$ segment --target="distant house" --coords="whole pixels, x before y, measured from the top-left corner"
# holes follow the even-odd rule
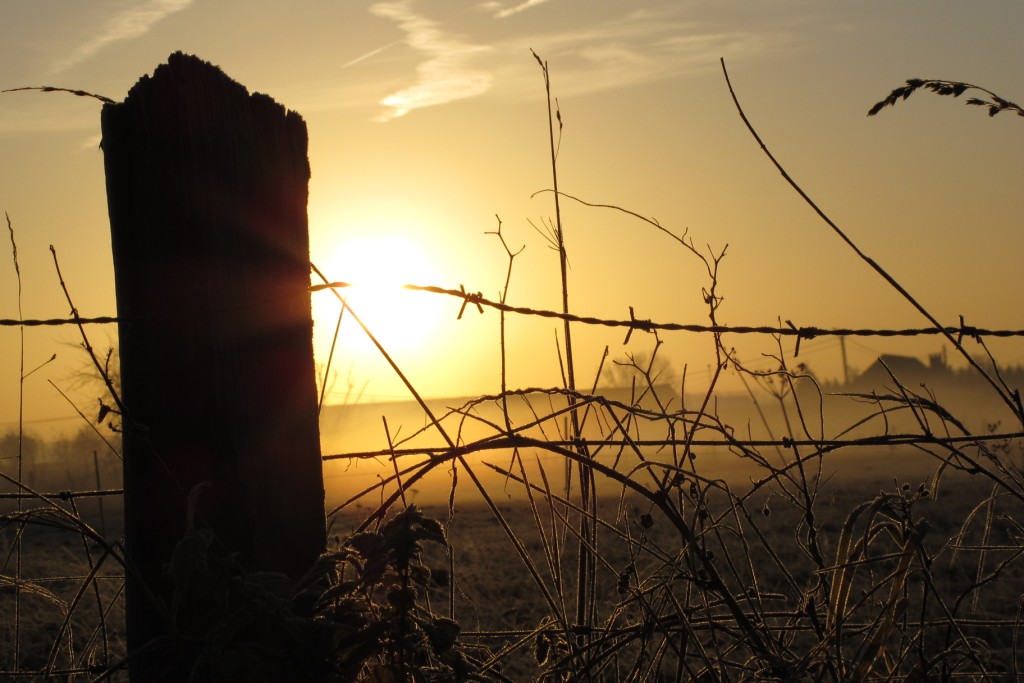
[[[947,362],[947,354],[944,350],[937,353],[929,354],[925,360],[910,356],[894,354],[882,354],[865,370],[847,383],[831,382],[825,385],[826,392],[864,394],[876,393],[880,395],[893,394],[898,383],[912,393],[934,398],[943,408],[959,418],[983,420],[977,424],[984,426],[998,420],[992,411],[993,401],[1000,406],[1002,401],[997,393],[976,369],[967,367],[954,368]],[[1018,365],[1008,366],[999,367],[997,381],[1004,382],[1012,391],[1019,388],[1024,394],[1024,368]],[[994,376],[990,365],[985,370]]]
[[[902,384],[912,387],[916,387],[922,383],[926,383],[935,378],[934,358],[931,367],[927,366],[916,357],[893,354],[883,354],[852,382],[859,389],[876,388],[884,386],[893,386],[893,376]]]

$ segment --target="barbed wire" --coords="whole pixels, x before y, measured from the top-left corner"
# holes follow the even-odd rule
[[[0,670],[0,679],[5,680],[11,680],[19,678],[26,679],[45,680],[68,676],[90,675],[94,676],[106,673],[106,667],[101,665],[96,665],[87,667],[67,668],[62,669],[58,668],[41,670]]]
[[[67,501],[77,498],[104,497],[109,496],[119,496],[124,494],[124,489],[106,489],[102,490],[64,490],[52,492],[31,492],[27,491],[13,492],[6,492],[0,493],[0,500],[13,499],[47,499]]]
[[[474,305],[482,313],[484,307],[512,313],[550,318],[592,325],[625,328],[631,333],[635,330],[650,332],[657,330],[725,334],[765,334],[783,336],[795,336],[801,339],[809,340],[822,336],[857,336],[908,337],[912,336],[952,334],[961,338],[1002,337],[1024,337],[1024,329],[986,329],[965,324],[962,315],[958,326],[892,329],[884,328],[826,328],[814,326],[797,326],[787,319],[784,326],[757,325],[716,325],[673,323],[661,323],[635,317],[634,310],[630,306],[630,319],[610,319],[563,313],[550,310],[512,305],[488,299],[481,294],[468,292],[463,287],[459,290],[408,284],[404,288],[413,291],[421,291],[455,297],[464,301],[458,317],[460,318],[468,305]]]
[[[545,632],[563,635],[578,635],[597,634],[614,637],[635,634],[645,628],[644,624],[609,628],[608,626],[590,627],[579,625],[571,625],[567,628],[556,623],[544,627]],[[460,636],[484,640],[532,637],[537,635],[539,629],[516,629],[468,630],[460,631]],[[794,615],[792,611],[767,611],[762,615],[767,619],[776,619],[780,621],[772,625],[773,630],[791,632],[805,632],[814,630],[811,624],[791,621]],[[974,626],[985,626],[994,627],[1019,624],[1019,620],[1013,617],[1001,618],[958,617],[956,623]],[[688,629],[703,631],[720,628],[714,619],[691,617],[685,625],[667,625],[670,631],[678,632]],[[932,628],[949,628],[951,619],[932,618],[913,624],[917,627]],[[873,622],[846,622],[851,629],[865,629],[871,626]]]
[[[77,317],[69,318],[31,319],[0,319],[0,326],[11,327],[26,327],[49,326],[75,325],[92,324],[112,324],[122,322],[119,318],[111,316],[101,316],[88,318]]]
[[[931,336],[947,334],[956,335],[958,339],[990,337],[1001,338],[1024,337],[1024,329],[994,329],[967,325],[962,316],[957,326],[917,328],[873,328],[798,326],[788,319],[784,325],[714,325],[693,323],[660,322],[636,317],[631,306],[629,319],[616,319],[585,316],[524,306],[517,306],[488,299],[480,293],[467,292],[463,287],[457,290],[440,287],[406,284],[405,289],[454,297],[464,301],[458,317],[462,317],[467,306],[474,305],[482,314],[484,307],[511,313],[555,319],[584,324],[628,329],[627,338],[634,331],[673,331],[722,334],[760,334],[789,337],[807,340],[825,336],[892,337]],[[98,324],[117,324],[126,320],[115,316],[33,319],[0,318],[0,327],[29,327]],[[310,292],[349,286],[346,282],[311,286]]]
[[[925,434],[903,434],[881,435],[847,439],[792,439],[787,437],[773,439],[582,439],[590,447],[651,447],[686,446],[706,448],[715,447],[733,447],[748,448],[771,447],[792,448],[807,447],[831,450],[850,447],[907,446],[926,444],[953,446],[963,444],[1024,439],[1024,431],[981,435],[949,436],[945,437]],[[370,459],[384,457],[398,457],[420,455],[435,455],[453,450],[449,446],[428,447],[381,449],[321,455],[323,461],[346,459]],[[464,454],[488,450],[499,450],[525,446],[537,446],[532,441],[516,436],[506,436],[469,443],[454,450]],[[568,439],[544,439],[543,445],[568,447],[578,445],[579,441]]]
[[[506,304],[488,299],[477,293],[431,286],[405,285],[406,289],[459,298],[462,302],[459,319],[468,306],[475,306],[482,314],[486,308],[512,313],[627,330],[626,339],[635,331],[652,332],[657,330],[712,334],[759,334],[797,338],[797,343],[817,337],[903,337],[949,334],[961,338],[1002,337],[1024,337],[1024,330],[987,329],[966,325],[962,317],[956,327],[899,329],[799,326],[788,320],[782,325],[739,326],[673,323],[661,323],[635,317],[634,308],[629,307],[629,319],[607,319]],[[928,434],[889,434],[840,439],[733,439],[728,437],[715,439],[586,439],[589,447],[619,447],[754,448],[814,448],[821,453],[847,447],[943,445],[953,447],[958,445],[1024,439],[1023,431],[979,435],[943,436]],[[497,434],[491,437],[456,447],[448,445],[404,449],[400,448],[322,455],[322,460],[400,457],[414,455],[445,457],[487,451],[544,446],[571,448],[580,444],[579,440],[549,439],[534,440],[516,435]],[[21,492],[0,492],[0,500],[39,498],[65,501],[123,495],[123,489],[65,490],[45,493]],[[0,327],[26,327],[121,323],[127,320],[113,316],[83,317],[73,316],[68,318],[32,319],[0,319]],[[1018,619],[959,619],[923,621],[916,625],[922,629],[948,628],[950,623],[975,627],[1017,627]],[[479,642],[496,639],[529,638],[538,630],[469,630],[462,633],[467,639]],[[51,670],[45,673],[72,676],[96,675],[107,669],[97,666]],[[34,678],[40,672],[24,670],[0,671],[0,679]],[[547,632],[578,635],[591,632],[585,626],[571,626],[567,629],[548,628]],[[812,624],[795,623],[776,628],[793,632],[813,632]],[[629,636],[641,627],[624,627],[601,633],[616,636]],[[688,631],[716,628],[713,623],[701,624],[695,622],[685,626]],[[330,283],[322,288],[344,287],[346,283]],[[666,633],[683,628],[669,624]],[[89,580],[116,578],[93,575]],[[50,579],[37,576],[33,581],[40,583]],[[791,614],[779,612],[780,617]]]

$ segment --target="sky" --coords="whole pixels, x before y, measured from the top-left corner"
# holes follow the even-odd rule
[[[422,394],[435,397],[492,394],[501,387],[499,315],[460,311],[457,299],[393,288],[402,282],[468,290],[497,300],[508,282],[508,303],[546,310],[561,306],[558,260],[546,234],[554,213],[544,78],[531,49],[547,62],[561,120],[557,165],[560,190],[586,201],[621,206],[688,236],[703,253],[727,251],[719,269],[720,324],[772,325],[782,320],[822,327],[922,327],[926,322],[841,241],[785,183],[746,130],[730,98],[719,60],[724,59],[740,102],[769,149],[838,225],[942,322],[1022,330],[1020,253],[1024,253],[1024,121],[922,92],[872,118],[866,110],[909,77],[975,82],[1011,100],[1024,100],[1023,6],[1020,2],[740,0],[641,2],[554,0],[350,2],[238,0],[0,0],[0,89],[45,85],[85,90],[120,101],[135,82],[180,49],[212,62],[252,91],[264,92],[303,116],[309,127],[311,259],[331,278],[364,284],[350,290],[351,301]],[[11,257],[0,260],[0,318],[65,317],[70,310],[53,269],[52,243],[74,303],[85,317],[116,314],[99,126],[100,102],[64,94],[0,93],[0,206],[14,230],[21,286]],[[707,323],[704,265],[662,232],[625,213],[563,201],[570,308],[581,315],[621,319],[635,315],[660,322]],[[101,397],[74,328],[0,328],[0,430],[15,427],[21,405],[28,427],[75,430]],[[402,400],[409,395],[351,322],[344,319],[329,381],[331,402]],[[506,379],[509,387],[559,386],[558,322],[517,316],[508,320]],[[574,328],[576,369],[582,386],[592,383],[605,346],[613,359],[652,350],[651,335]],[[706,335],[665,334],[660,352],[676,382],[686,368],[689,388],[699,389],[714,358]],[[879,353],[929,354],[942,349],[938,339],[857,338],[847,343],[850,368],[863,370]],[[803,342],[799,358],[826,380],[843,375],[838,340],[822,338]],[[338,310],[327,294],[313,296],[317,361],[325,366]],[[751,367],[769,368],[773,340],[732,335],[726,340]],[[1024,363],[1024,346],[1015,340],[991,343],[1003,363]],[[114,327],[89,327],[90,342],[102,352],[117,344]]]

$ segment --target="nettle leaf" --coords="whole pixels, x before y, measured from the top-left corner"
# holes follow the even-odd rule
[[[177,544],[173,550],[170,562],[164,566],[164,575],[169,578],[179,587],[186,585],[191,577],[197,573],[206,576],[210,574],[208,558],[213,539],[212,533],[207,529],[199,529],[183,537]]]
[[[400,612],[405,612],[411,609],[415,604],[417,595],[413,590],[399,586],[394,586],[387,593],[387,599],[394,609]]]
[[[320,601],[324,604],[329,604],[346,598],[360,586],[359,582],[355,581],[343,581],[325,590],[320,597]]]
[[[534,655],[536,663],[542,665],[547,664],[552,644],[549,635],[545,632],[541,632],[536,637],[535,642]]]
[[[460,624],[450,619],[444,618],[438,618],[430,622],[424,623],[423,628],[428,637],[435,654],[440,655],[450,650],[456,643],[461,630]]]
[[[354,535],[347,543],[362,556],[364,563],[360,567],[356,562],[352,562],[359,568],[363,581],[367,584],[374,584],[382,578],[387,570],[390,561],[388,547],[383,538],[378,534],[369,532]]]
[[[354,534],[346,543],[360,553],[364,558],[372,556],[380,553],[385,545],[383,539],[379,534],[371,532],[364,532],[366,533]]]
[[[421,523],[419,530],[418,537],[422,540],[432,541],[442,545],[447,545],[447,538],[443,527],[440,522],[434,519],[424,518]]]
[[[418,565],[410,567],[409,574],[410,579],[414,585],[425,588],[430,585],[431,572],[428,567],[421,565]]]

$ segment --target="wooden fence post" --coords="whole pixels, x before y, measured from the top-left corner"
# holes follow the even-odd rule
[[[173,631],[166,619],[174,590],[165,568],[177,543],[194,528],[207,529],[249,569],[301,576],[325,548],[324,490],[318,427],[309,283],[307,127],[301,117],[261,94],[250,94],[211,63],[177,52],[150,77],[142,77],[123,102],[102,107],[102,135],[116,284],[124,421],[125,537],[129,562],[126,595],[128,652]],[[178,611],[176,629],[187,629],[205,606],[184,604]],[[145,669],[164,665],[148,655],[130,664],[132,680],[148,679]]]

